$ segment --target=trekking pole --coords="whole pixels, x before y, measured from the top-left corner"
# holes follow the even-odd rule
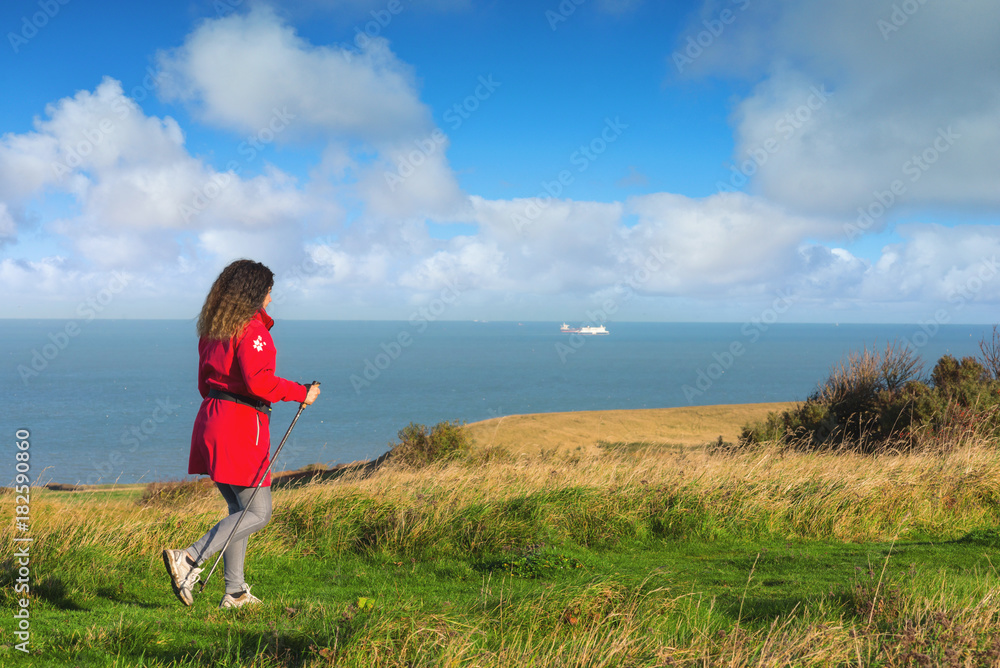
[[[260,478],[249,500],[240,515],[223,548],[219,551],[218,556],[205,579],[201,581],[199,593],[203,592],[208,582],[241,523],[248,509],[251,505],[264,480],[270,471],[271,467],[278,456],[284,444],[304,409],[306,405],[304,402],[300,404],[299,408],[274,454],[267,468],[264,473]],[[314,381],[310,384],[309,388],[320,385],[319,381]]]

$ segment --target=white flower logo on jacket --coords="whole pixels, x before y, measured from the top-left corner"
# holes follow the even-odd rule
[[[262,351],[262,350],[266,343],[262,341],[262,337],[259,335],[253,342],[253,346],[258,352]]]

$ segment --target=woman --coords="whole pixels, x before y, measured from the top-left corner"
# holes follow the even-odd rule
[[[175,595],[188,607],[193,604],[193,588],[200,579],[201,564],[222,549],[245,508],[246,515],[223,555],[226,589],[219,608],[237,607],[260,602],[244,581],[243,568],[248,536],[264,527],[271,518],[269,416],[271,402],[290,401],[312,404],[320,393],[318,384],[309,387],[275,376],[275,349],[269,330],[274,323],[265,310],[269,303],[274,274],[265,265],[249,260],[237,260],[225,268],[213,284],[198,318],[199,352],[198,387],[203,400],[194,424],[188,473],[210,475],[227,503],[229,514],[189,548],[162,551]],[[267,474],[251,506],[246,506],[261,476]]]

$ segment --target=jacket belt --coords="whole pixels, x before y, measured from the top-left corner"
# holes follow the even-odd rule
[[[261,412],[269,413],[271,409],[270,403],[255,398],[229,392],[215,388],[209,389],[208,398],[212,398],[229,401],[240,404],[249,406]]]

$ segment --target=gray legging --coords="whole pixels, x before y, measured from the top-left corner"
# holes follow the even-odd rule
[[[272,505],[270,487],[261,487],[223,555],[225,572],[226,593],[234,594],[245,590],[244,571],[244,563],[248,536],[262,528],[269,522],[272,512]],[[186,550],[200,565],[223,548],[240,516],[253,494],[254,488],[220,483],[215,483],[226,501],[230,514],[214,526],[201,538]]]

